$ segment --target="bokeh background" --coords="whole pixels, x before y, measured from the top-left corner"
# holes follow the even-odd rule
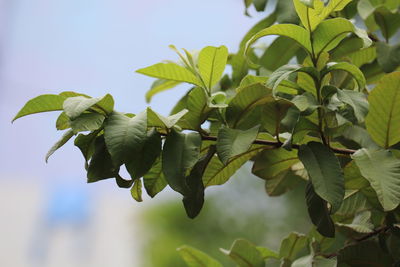
[[[169,190],[161,193],[154,199],[146,197],[144,203],[137,203],[131,198],[129,190],[118,189],[111,180],[87,185],[81,154],[71,143],[56,152],[47,165],[43,159],[47,151],[62,134],[54,129],[57,115],[51,113],[22,118],[11,124],[11,120],[27,100],[41,94],[71,90],[98,97],[110,92],[115,97],[117,110],[135,113],[146,108],[144,96],[153,79],[134,73],[136,69],[150,65],[165,59],[177,60],[176,54],[167,47],[171,44],[191,50],[200,49],[207,45],[226,45],[230,51],[235,52],[242,36],[264,15],[251,10],[252,18],[244,16],[243,0],[157,0],[149,1],[127,0],[0,0],[0,217],[0,266],[97,266],[149,266],[185,266],[174,249],[184,244],[203,249],[229,265],[229,261],[217,249],[221,247],[227,249],[236,238],[245,237],[257,244],[277,249],[279,240],[292,230],[307,231],[309,226],[305,213],[303,188],[299,188],[284,197],[270,198],[265,194],[262,181],[250,175],[248,165],[241,169],[227,185],[208,189],[204,210],[196,220],[187,219],[181,206],[181,196]],[[155,96],[151,105],[158,112],[167,115],[175,102],[186,92],[188,86],[183,86]],[[273,9],[274,1],[270,1],[267,11]]]

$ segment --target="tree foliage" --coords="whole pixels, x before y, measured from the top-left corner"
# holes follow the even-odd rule
[[[305,197],[310,219],[315,226],[307,235],[292,233],[282,241],[279,251],[258,247],[246,240],[237,239],[229,250],[221,250],[239,266],[264,266],[267,260],[281,261],[283,266],[390,266],[400,263],[400,74],[400,44],[396,44],[396,35],[400,26],[399,0],[284,0],[278,2],[274,11],[254,26],[242,40],[237,53],[229,53],[225,46],[203,48],[197,55],[171,47],[179,55],[179,62],[159,63],[136,71],[157,79],[146,95],[147,102],[155,95],[183,83],[189,84],[187,93],[176,105],[169,116],[164,116],[149,108],[138,114],[116,112],[112,95],[95,98],[73,92],[64,92],[57,95],[41,95],[27,102],[13,120],[31,114],[50,111],[62,111],[57,121],[57,130],[66,130],[61,139],[50,149],[46,159],[75,135],[75,144],[83,154],[86,164],[88,183],[106,179],[115,179],[117,186],[131,189],[132,198],[142,202],[142,184],[152,198],[167,186],[181,194],[187,215],[192,219],[198,215],[203,205],[206,188],[213,185],[222,185],[247,161],[253,162],[252,173],[265,180],[267,193],[271,196],[281,195],[301,183],[307,183]],[[184,246],[178,250],[189,266],[222,266],[218,262],[195,248]],[[245,0],[246,15],[252,5],[259,12],[264,12],[267,0]],[[270,35],[279,36],[266,47],[253,46],[261,38]],[[118,173],[123,164],[127,169],[131,179],[124,179]],[[232,72],[224,75],[226,65],[232,66]]]

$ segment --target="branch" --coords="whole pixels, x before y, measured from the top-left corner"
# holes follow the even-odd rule
[[[272,146],[276,148],[278,148],[282,147],[283,144],[280,142],[270,141],[257,139],[252,143],[254,144],[267,145]],[[346,155],[350,155],[356,152],[355,150],[342,148],[331,148],[332,151],[336,153]],[[213,141],[217,141],[217,137],[213,136],[206,136],[202,135],[202,139],[204,140]],[[300,149],[300,145],[298,144],[292,144],[292,148],[296,149]]]
[[[384,226],[382,227],[381,227],[368,234],[365,235],[359,238],[355,239],[358,242],[360,242],[368,239],[374,236],[379,234],[379,233],[387,231],[390,227],[388,226]]]

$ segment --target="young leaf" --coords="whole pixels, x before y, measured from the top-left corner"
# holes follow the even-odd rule
[[[264,267],[265,265],[264,259],[261,253],[255,245],[246,240],[242,239],[237,239],[233,244],[229,252],[228,251],[221,249],[221,251],[230,257],[238,266],[243,267]]]
[[[366,127],[373,140],[380,146],[387,148],[399,142],[400,140],[400,72],[395,72],[385,76],[380,81],[378,85],[373,89],[368,98],[370,106],[368,115],[365,120]]]
[[[222,163],[226,164],[232,158],[238,155],[246,152],[251,146],[253,142],[256,138],[259,130],[259,126],[257,126],[247,130],[243,130],[233,129],[225,127],[221,128],[218,133],[217,144],[217,149],[218,155]]]
[[[162,156],[162,164],[163,172],[168,183],[172,189],[184,195],[187,191],[186,176],[186,172],[195,165],[199,158],[201,142],[201,138],[199,134],[194,132],[187,134],[177,132],[174,128],[166,138],[163,149]]]
[[[114,165],[110,155],[106,147],[105,141],[103,135],[96,137],[95,144],[95,150],[89,164],[87,172],[88,183],[96,182],[104,179],[116,177],[120,169]]]
[[[142,202],[142,183],[141,179],[136,179],[131,189],[131,195],[133,199],[134,199],[138,202]]]
[[[19,118],[27,115],[44,112],[62,110],[63,108],[63,102],[64,102],[66,98],[62,96],[58,95],[54,95],[49,94],[45,95],[42,95],[34,98],[28,101],[24,106],[17,114],[13,119],[12,121],[14,121]]]
[[[333,221],[329,215],[329,211],[327,206],[327,202],[317,195],[315,191],[311,182],[309,182],[306,187],[306,200],[308,208],[308,212],[312,222],[317,227],[317,231],[322,235],[326,237],[335,237],[335,227]]]
[[[228,51],[225,46],[217,47],[208,46],[202,49],[199,55],[198,60],[198,64],[199,72],[207,88],[210,89],[219,81],[224,71],[228,56]]]
[[[150,103],[153,96],[159,93],[175,87],[180,84],[182,83],[178,81],[169,80],[159,79],[158,80],[154,81],[149,91],[148,90],[145,96],[145,98],[147,103]]]
[[[400,161],[392,155],[391,151],[383,150],[375,150],[361,149],[352,155],[352,156],[360,170],[361,174],[368,180],[375,191],[381,204],[386,212],[395,209],[400,203]]]
[[[175,63],[157,63],[157,64],[144,68],[137,70],[138,73],[157,78],[166,80],[170,80],[178,82],[185,82],[200,86],[203,86],[200,80],[189,70]]]
[[[215,156],[213,157],[207,167],[205,172],[203,176],[203,183],[205,187],[216,185],[221,185],[228,181],[231,176],[245,163],[265,148],[261,146],[253,146],[251,149],[244,153],[237,156],[231,160],[225,165]]]
[[[333,213],[339,209],[344,197],[344,180],[343,173],[338,160],[335,155],[331,150],[321,143],[315,142],[311,142],[306,145],[302,145],[299,150],[298,155],[309,175],[316,193],[323,199],[331,204]]]
[[[248,41],[246,45],[245,52],[247,54],[251,45],[259,39],[263,37],[271,35],[275,35],[284,36],[292,39],[301,45],[307,52],[311,53],[312,49],[311,48],[310,35],[308,31],[301,27],[296,25],[290,24],[277,24],[262,30],[256,34]]]
[[[162,171],[162,162],[161,158],[158,158],[150,170],[144,175],[143,180],[145,189],[148,195],[153,198],[166,187],[167,183],[167,182]]]
[[[68,131],[64,133],[62,137],[58,142],[53,145],[46,155],[45,160],[47,163],[48,161],[49,157],[57,150],[70,140],[74,134],[75,133],[71,130],[68,130]]]
[[[341,18],[335,18],[324,21],[318,26],[313,34],[313,40],[314,54],[319,56],[323,50],[327,52],[331,50],[337,46],[349,33],[353,33],[363,40],[363,48],[369,47],[372,43],[367,34],[362,30],[357,28],[349,21],[345,19]]]
[[[147,119],[146,112],[143,112],[132,118],[130,118],[121,113],[113,112],[107,120],[105,124],[104,133],[106,144],[113,161],[117,166],[127,162],[130,156],[135,153],[140,154],[143,146],[147,139]]]
[[[207,267],[223,267],[220,263],[203,252],[200,251],[189,246],[185,245],[177,249],[179,253],[185,262],[188,266],[189,267],[200,267],[198,266]]]

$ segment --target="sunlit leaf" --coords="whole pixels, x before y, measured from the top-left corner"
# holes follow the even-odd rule
[[[220,263],[203,252],[200,251],[189,246],[185,245],[177,249],[179,253],[185,262],[188,266],[189,267],[200,267],[198,266],[207,267],[223,267]]]
[[[227,60],[228,55],[228,51],[225,46],[217,47],[208,46],[202,49],[199,55],[198,60],[198,64],[199,72],[207,88],[210,89],[219,81],[223,73]]]

